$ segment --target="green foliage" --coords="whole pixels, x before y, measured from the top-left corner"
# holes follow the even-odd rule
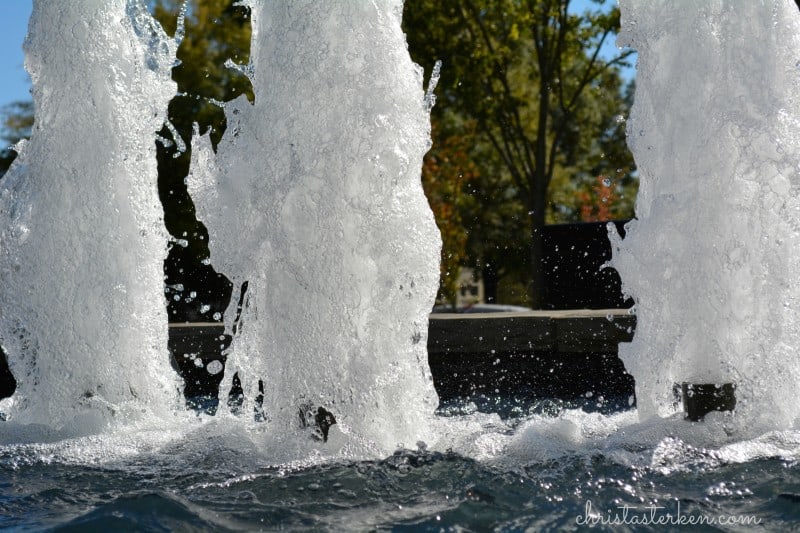
[[[178,94],[169,104],[169,119],[180,139],[176,139],[167,126],[159,133],[163,138],[176,140],[170,145],[160,146],[158,151],[159,177],[159,190],[165,213],[166,228],[179,244],[172,246],[165,267],[169,297],[171,320],[209,320],[213,311],[223,311],[228,298],[219,294],[229,294],[230,286],[208,263],[208,232],[196,216],[195,208],[184,181],[189,171],[191,152],[190,140],[196,123],[201,134],[208,132],[215,148],[225,130],[226,120],[221,104],[244,94],[252,102],[253,94],[249,79],[237,69],[226,66],[228,60],[243,66],[249,61],[251,30],[248,8],[235,5],[235,0],[190,0],[186,5],[184,16],[185,32],[177,54],[180,64],[173,69],[173,78],[178,84]],[[153,0],[152,5],[154,15],[168,33],[176,33],[183,0]],[[212,309],[204,313],[200,311],[202,304],[212,305]],[[198,293],[197,297],[186,296],[192,292]],[[173,289],[182,286],[183,290]]]
[[[513,287],[514,303],[536,304],[536,286],[542,281],[536,265],[541,255],[538,230],[543,224],[610,216],[631,217],[636,183],[633,163],[624,141],[624,119],[630,107],[632,87],[625,88],[619,69],[627,60],[625,51],[609,59],[598,52],[614,36],[620,21],[616,6],[577,14],[569,10],[570,0],[447,0],[405,0],[404,25],[413,59],[430,72],[437,58],[444,62],[432,116],[434,143],[423,168],[423,183],[444,238],[441,297],[453,300],[460,266],[470,266],[483,273],[489,296],[497,294],[497,287]],[[173,245],[166,268],[169,285],[183,284],[187,289],[225,283],[204,260],[208,258],[207,231],[197,217],[184,183],[189,168],[190,142],[195,122],[202,133],[208,131],[215,147],[227,126],[220,103],[244,95],[253,101],[249,79],[238,70],[224,66],[229,59],[242,66],[249,61],[250,28],[249,11],[232,0],[190,0],[185,7],[185,36],[178,51],[179,65],[172,71],[180,93],[170,103],[169,118],[180,141],[159,148],[159,185],[168,232],[187,246]],[[30,135],[32,103],[16,103],[3,109],[2,138],[10,144]],[[183,0],[150,0],[153,13],[169,34],[177,31]],[[173,319],[208,318],[195,316],[173,303]],[[5,170],[15,154],[7,149],[0,154],[0,174]],[[613,191],[601,191],[599,175],[610,180]],[[167,126],[159,134],[164,138],[176,140]],[[519,294],[519,286],[531,288],[527,297]]]
[[[14,102],[3,107],[0,111],[1,120],[0,125],[0,138],[4,145],[0,151],[0,177],[5,174],[13,161],[16,157],[16,152],[10,147],[19,142],[19,141],[30,137],[34,121],[33,110],[33,103],[29,101],[23,102]]]
[[[208,264],[208,234],[201,222],[196,219],[195,209],[184,182],[189,170],[191,147],[189,141],[192,136],[194,124],[198,124],[201,133],[210,132],[212,143],[215,147],[225,130],[226,122],[221,103],[245,94],[252,102],[253,96],[249,80],[239,70],[225,66],[227,60],[242,65],[248,63],[251,32],[248,8],[236,5],[235,0],[190,0],[184,5],[183,0],[151,0],[149,4],[156,18],[169,34],[176,34],[182,15],[185,23],[184,37],[178,50],[179,63],[173,70],[173,79],[177,82],[179,94],[169,103],[168,117],[174,132],[166,125],[159,133],[164,142],[158,147],[159,191],[164,209],[166,227],[175,240],[165,266],[167,281],[171,320],[209,320],[214,311],[223,311],[230,293],[230,284]],[[19,102],[3,107],[1,138],[10,145],[29,136],[33,121],[33,103]],[[6,148],[0,154],[0,176],[4,173],[17,154]],[[201,311],[203,304],[212,305],[208,312]]]
[[[472,204],[465,202],[464,220],[481,220],[470,228],[470,261],[482,268],[485,277],[512,275],[527,279],[530,305],[539,305],[539,288],[543,284],[541,227],[547,222],[577,220],[581,213],[580,193],[593,185],[598,175],[612,175],[621,190],[632,184],[633,163],[624,142],[624,127],[617,117],[627,115],[628,106],[619,70],[630,51],[606,58],[599,52],[620,26],[617,7],[574,14],[569,8],[570,0],[497,0],[488,4],[469,0],[407,0],[403,20],[412,57],[428,71],[437,59],[443,60],[438,102],[431,119],[447,128],[474,120],[478,131],[471,155],[483,177]],[[461,121],[444,117],[458,115]]]
[[[452,306],[456,306],[456,299],[459,288],[458,283],[461,267],[466,258],[467,232],[462,218],[465,203],[469,198],[465,189],[479,178],[476,165],[468,156],[468,151],[474,139],[474,126],[464,125],[463,134],[446,136],[441,135],[439,128],[434,125],[432,132],[433,145],[437,147],[425,158],[422,170],[422,184],[441,233],[443,243],[440,266],[440,289],[436,300],[448,302]]]
[[[184,21],[185,27],[184,36],[177,53],[178,65],[173,70],[173,78],[178,84],[179,96],[174,99],[170,108],[170,119],[186,138],[191,137],[193,121],[198,123],[202,134],[211,129],[212,144],[216,145],[224,132],[225,120],[220,103],[231,100],[244,93],[252,102],[253,94],[249,79],[236,69],[225,66],[229,60],[238,65],[245,65],[249,60],[251,30],[248,9],[235,5],[235,0],[190,0],[187,4]],[[154,0],[153,14],[168,33],[175,34],[183,0]]]

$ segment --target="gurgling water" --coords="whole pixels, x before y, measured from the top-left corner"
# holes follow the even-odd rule
[[[297,426],[298,407],[306,403],[332,410],[341,429],[368,440],[385,453],[399,444],[431,439],[427,421],[437,404],[426,353],[427,318],[437,291],[440,237],[419,180],[422,158],[429,145],[429,118],[421,71],[411,63],[401,28],[402,1],[323,3],[310,1],[286,3],[251,2],[253,31],[251,63],[246,69],[255,89],[254,105],[242,97],[226,106],[228,126],[215,158],[206,139],[195,139],[190,187],[201,218],[209,229],[213,264],[239,287],[247,282],[246,302],[226,370],[227,380],[237,371],[243,382],[250,412],[259,379],[265,383],[264,409],[276,432]],[[225,319],[230,329],[237,313],[232,305]]]
[[[638,320],[634,342],[620,347],[621,357],[636,380],[638,407],[642,417],[674,413],[673,383],[737,383],[737,420],[748,432],[793,426],[800,412],[800,365],[796,356],[800,340],[800,69],[800,19],[794,2],[778,1],[677,3],[664,0],[621,1],[623,31],[618,41],[639,51],[636,100],[628,124],[628,141],[639,169],[640,183],[635,220],[628,225],[626,239],[617,243],[612,264],[620,272],[625,290],[635,297]]]
[[[19,148],[19,156],[0,184],[0,338],[18,382],[18,390],[3,410],[17,422],[37,423],[78,433],[90,430],[82,424],[101,425],[124,410],[132,414],[142,409],[173,410],[177,387],[166,348],[167,319],[163,304],[163,262],[166,252],[166,238],[156,184],[155,131],[164,121],[167,103],[176,91],[170,76],[176,46],[153,20],[142,2],[119,0],[61,2],[35,1],[26,46],[26,67],[32,78],[36,120],[31,140]]]

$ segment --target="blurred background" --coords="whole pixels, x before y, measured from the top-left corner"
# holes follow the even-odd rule
[[[424,70],[427,84],[437,60],[443,61],[432,116],[433,145],[424,162],[422,181],[444,241],[437,310],[489,309],[500,304],[539,309],[629,306],[619,293],[619,280],[612,271],[598,271],[608,256],[604,221],[632,218],[638,178],[625,141],[625,124],[632,101],[635,71],[633,51],[615,48],[620,15],[615,0],[588,0],[406,0],[403,23],[412,57]],[[180,64],[173,70],[179,92],[169,105],[169,122],[159,133],[159,189],[172,242],[166,266],[166,301],[172,322],[216,321],[230,301],[230,283],[210,265],[205,226],[195,216],[194,206],[184,183],[190,161],[192,126],[196,121],[217,145],[227,125],[220,104],[243,94],[254,99],[248,79],[236,69],[225,67],[227,60],[246,65],[249,55],[250,23],[248,10],[231,0],[190,0],[185,4],[186,34],[178,53]],[[10,146],[30,135],[34,112],[29,92],[30,82],[23,68],[22,47],[32,0],[4,0],[0,20],[0,45],[4,50],[0,65],[0,176],[17,155]],[[175,33],[182,0],[149,0],[148,5],[169,34]]]

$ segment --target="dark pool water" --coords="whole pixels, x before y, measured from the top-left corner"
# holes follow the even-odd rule
[[[173,462],[171,452],[135,454],[105,462],[96,456],[83,462],[65,461],[47,453],[48,448],[0,448],[0,529],[24,531],[248,531],[265,530],[312,531],[559,531],[563,530],[664,531],[686,528],[701,531],[800,531],[800,470],[795,459],[762,458],[732,463],[676,442],[672,450],[649,462],[620,460],[623,449],[585,450],[542,460],[496,461],[476,460],[453,452],[399,451],[384,460],[336,462],[309,466],[246,466],[234,448],[207,454],[177,452]],[[649,450],[636,450],[636,457],[648,457]]]

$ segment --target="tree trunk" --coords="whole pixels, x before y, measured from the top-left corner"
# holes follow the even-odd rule
[[[528,288],[529,307],[536,309],[543,309],[545,305],[545,286],[546,274],[544,270],[544,241],[543,237],[544,217],[543,208],[535,211],[530,217],[530,231],[531,237],[530,248],[529,265],[530,277]]]
[[[486,303],[496,303],[497,299],[497,293],[499,278],[496,266],[490,263],[484,266],[481,273],[484,287],[484,299]]]
[[[529,272],[530,276],[528,287],[529,307],[536,309],[543,309],[546,304],[545,297],[545,282],[547,278],[544,266],[544,242],[543,229],[545,225],[545,215],[547,203],[547,175],[543,170],[543,166],[539,165],[529,180],[532,193],[528,200],[528,207],[530,238]],[[536,147],[543,150],[544,145]]]

